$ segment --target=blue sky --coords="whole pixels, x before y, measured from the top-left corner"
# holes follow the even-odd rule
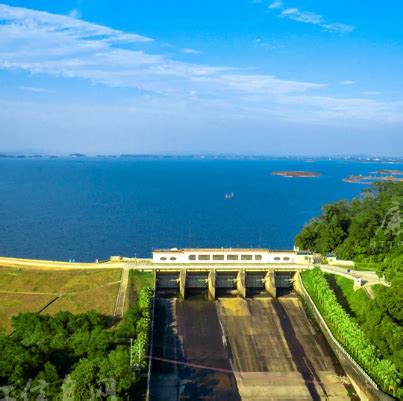
[[[88,153],[223,153],[280,155],[301,154],[375,154],[401,156],[403,145],[403,2],[391,0],[384,4],[374,1],[342,0],[329,2],[293,0],[276,1],[252,0],[124,1],[101,0],[33,1],[21,0],[0,3],[0,151],[23,151],[65,153],[81,151]]]

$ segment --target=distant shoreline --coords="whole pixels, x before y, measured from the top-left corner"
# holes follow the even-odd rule
[[[403,157],[379,156],[347,156],[337,155],[333,156],[321,155],[316,156],[296,155],[257,155],[252,154],[248,155],[236,154],[148,154],[93,154],[75,153],[65,154],[61,153],[55,154],[51,153],[29,152],[0,152],[0,159],[76,159],[81,160],[86,159],[90,160],[103,159],[140,159],[144,158],[181,159],[210,160],[272,160],[291,161],[296,160],[310,163],[326,161],[333,162],[347,162],[385,164],[399,164],[403,163]],[[398,170],[383,170],[386,171],[400,171]]]

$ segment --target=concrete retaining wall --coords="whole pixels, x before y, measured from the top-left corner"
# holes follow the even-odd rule
[[[348,260],[339,260],[337,259],[333,261],[329,260],[329,265],[333,265],[343,267],[354,267],[355,265],[356,264],[352,261]]]
[[[294,284],[294,288],[297,292],[305,301],[312,312],[321,330],[334,353],[335,354],[344,370],[351,380],[358,394],[362,400],[375,401],[392,401],[394,398],[380,390],[376,384],[347,352],[335,338],[303,285],[302,280],[299,273],[296,273]]]

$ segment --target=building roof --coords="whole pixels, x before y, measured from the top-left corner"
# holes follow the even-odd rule
[[[160,252],[158,253],[165,252],[173,253],[196,252],[240,252],[251,253],[260,252],[281,253],[298,253],[293,250],[272,250],[265,248],[207,248],[180,248],[182,249],[173,248],[171,249],[154,249],[153,252]]]

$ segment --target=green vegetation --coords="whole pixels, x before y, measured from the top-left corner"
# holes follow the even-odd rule
[[[58,299],[47,308],[46,308],[45,312],[52,315],[60,311],[68,311],[74,313],[84,313],[91,310],[94,310],[99,313],[105,315],[112,315],[113,313],[117,295],[119,288],[119,283],[114,282],[112,283],[107,283],[96,288],[90,289],[85,291],[69,293],[61,295]]]
[[[295,238],[296,244],[302,248],[324,254],[334,251],[340,259],[353,259],[359,262],[372,263],[379,263],[381,268],[385,268],[384,264],[385,260],[401,255],[401,243],[403,239],[403,233],[400,226],[403,200],[403,183],[375,183],[372,187],[364,191],[361,197],[350,202],[346,201],[340,201],[323,207],[321,216],[314,219],[302,229],[301,233]]]
[[[381,265],[380,263],[370,262],[356,261],[355,264],[354,268],[355,270],[364,271],[377,271],[381,269]]]
[[[86,291],[110,283],[120,281],[120,269],[85,269],[72,270],[36,269],[8,267],[0,267],[0,291],[28,292],[41,293],[50,293],[59,294]]]
[[[343,281],[339,281],[340,292],[338,297],[346,311],[354,318],[364,334],[363,343],[370,343],[375,353],[383,362],[394,363],[401,378],[403,370],[403,255],[401,221],[403,198],[403,183],[375,183],[371,188],[364,191],[361,197],[350,202],[342,201],[324,206],[322,215],[308,223],[296,238],[296,244],[302,248],[321,253],[335,252],[339,259],[354,259],[359,269],[374,268],[390,282],[390,287],[374,287],[375,299],[369,300],[359,293],[353,295]],[[344,305],[342,296],[346,299]]]
[[[138,292],[136,300],[126,312],[122,321],[114,327],[110,328],[107,317],[92,311],[82,314],[74,315],[69,312],[58,312],[54,316],[31,313],[23,313],[12,317],[13,333],[9,336],[0,333],[0,383],[1,391],[10,397],[21,399],[84,400],[91,399],[95,400],[107,398],[112,400],[139,399],[144,396],[144,387],[140,385],[146,374],[148,341],[151,303],[153,291],[149,287],[145,287]],[[130,368],[130,352],[129,341],[132,337],[134,341],[133,366]]]
[[[336,296],[337,300],[350,315],[360,321],[360,319],[365,317],[370,301],[369,297],[362,288],[354,291],[353,284],[354,284],[352,280],[338,275],[326,274],[325,276],[331,288],[334,292]]]
[[[39,311],[48,304],[51,300],[55,298],[55,295],[37,294],[38,295],[15,293],[0,293],[0,331],[5,330],[3,331],[10,332],[11,330],[11,317],[19,313],[33,311]]]
[[[125,310],[131,307],[133,303],[136,299],[140,290],[146,286],[152,288],[154,284],[153,274],[149,272],[142,272],[135,270],[131,270],[129,273],[129,278],[127,291],[127,295],[125,301]]]
[[[403,396],[403,393],[400,387],[400,375],[395,365],[389,360],[379,358],[376,348],[367,337],[362,329],[338,302],[335,294],[332,290],[324,274],[319,268],[303,272],[302,277],[304,285],[326,321],[333,334],[337,339],[353,357],[384,390],[398,397]]]
[[[26,268],[0,267],[0,329],[11,330],[11,317],[22,312],[38,312],[52,300],[58,297],[56,301],[46,308],[46,313],[54,314],[60,311],[69,311],[73,313],[81,313],[94,310],[103,315],[112,315],[114,307],[121,273],[120,269],[68,270],[41,269],[37,270]]]

